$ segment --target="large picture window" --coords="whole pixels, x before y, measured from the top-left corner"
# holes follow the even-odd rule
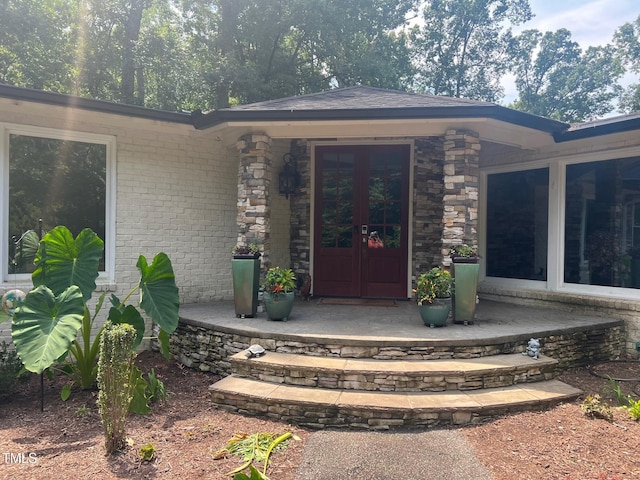
[[[547,280],[547,245],[548,239],[549,169],[543,169],[493,174],[488,176],[487,183],[486,242],[486,276],[533,280]]]
[[[631,288],[640,288],[640,158],[631,158],[567,165],[566,170],[564,268],[564,282],[571,283]]]
[[[56,139],[56,132],[51,130],[50,135],[25,132],[10,131],[5,138],[8,144],[7,152],[8,162],[4,169],[8,177],[4,183],[9,187],[4,203],[8,208],[5,250],[6,266],[5,274],[29,274],[33,269],[34,244],[37,245],[38,236],[58,225],[67,226],[75,237],[83,228],[92,228],[105,243],[105,252],[109,252],[108,220],[109,140],[98,141],[93,137],[84,140],[80,134],[71,139],[62,133]],[[106,271],[107,259],[103,258],[100,270]]]

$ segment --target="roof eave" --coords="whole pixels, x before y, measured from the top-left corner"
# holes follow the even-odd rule
[[[112,102],[78,97],[54,92],[50,92],[3,84],[0,84],[0,97],[10,98],[15,100],[39,103],[71,108],[75,108],[92,111],[167,122],[193,125],[192,114],[188,113],[171,112]]]
[[[482,106],[436,107],[400,107],[396,108],[354,109],[293,110],[227,110],[213,111],[194,118],[194,126],[198,129],[203,130],[224,123],[256,121],[304,121],[359,120],[409,119],[434,119],[473,118],[486,117],[554,134],[569,128],[569,124],[564,123],[494,105]]]
[[[606,135],[626,132],[636,130],[640,130],[640,118],[632,118],[632,119],[588,127],[577,128],[572,130],[567,130],[554,133],[554,139],[556,143],[560,143]]]

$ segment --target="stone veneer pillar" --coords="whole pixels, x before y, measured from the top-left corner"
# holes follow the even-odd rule
[[[269,267],[270,243],[270,211],[271,207],[270,196],[270,188],[272,176],[271,167],[271,149],[272,141],[269,136],[262,134],[249,134],[240,138],[236,145],[238,149],[240,158],[239,164],[237,210],[238,244],[256,243],[262,246],[262,265],[265,269]]]
[[[477,133],[467,130],[448,130],[445,135],[444,142],[444,157],[443,176],[444,181],[442,253],[444,265],[448,265],[450,261],[448,254],[452,246],[465,243],[477,247],[478,243],[477,232],[478,198],[479,168],[480,141]]]
[[[292,267],[298,279],[304,279],[310,271],[311,219],[311,154],[308,141],[304,139],[291,140],[290,152],[297,158],[297,168],[301,181],[296,194],[291,197],[291,232],[290,249]]]

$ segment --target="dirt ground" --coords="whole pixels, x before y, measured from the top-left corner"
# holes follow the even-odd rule
[[[20,385],[14,395],[0,400],[0,479],[48,479],[61,474],[78,479],[152,478],[163,479],[230,479],[227,473],[243,463],[241,457],[212,458],[236,432],[294,433],[287,448],[274,454],[267,473],[271,480],[294,480],[306,439],[312,432],[298,427],[257,418],[240,416],[212,408],[206,388],[218,378],[213,375],[191,371],[174,362],[165,362],[156,353],[144,352],[137,361],[146,373],[152,366],[170,393],[167,404],[155,406],[150,416],[129,415],[127,429],[129,447],[121,453],[110,457],[105,456],[103,433],[95,402],[96,392],[74,391],[70,399],[63,403],[59,395],[62,377],[45,383],[45,409],[40,413],[38,377]],[[632,420],[626,411],[613,409],[614,420],[592,419],[584,415],[579,400],[542,412],[517,414],[477,426],[462,428],[464,434],[496,480],[533,479],[592,479],[603,480],[640,479],[640,423]],[[591,375],[586,368],[563,374],[562,380],[582,389],[587,393],[599,393],[611,406],[618,405],[611,392],[602,392],[610,381]],[[599,367],[598,372],[620,378],[640,378],[640,363],[609,363]],[[149,462],[140,460],[137,452],[149,442],[155,449],[154,458]],[[630,394],[638,398],[639,382],[619,382],[625,395]]]

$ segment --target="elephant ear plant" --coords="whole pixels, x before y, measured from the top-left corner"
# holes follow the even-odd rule
[[[66,227],[58,226],[46,234],[41,240],[35,260],[36,268],[32,275],[34,287],[15,311],[12,324],[12,335],[17,353],[24,364],[26,370],[39,374],[71,353],[73,360],[68,366],[69,372],[83,389],[95,386],[100,339],[103,329],[99,330],[92,342],[91,335],[93,324],[103,304],[104,294],[97,300],[95,311],[91,314],[87,304],[96,288],[96,279],[99,274],[99,264],[103,254],[104,242],[90,229],[83,229],[75,239]],[[139,257],[137,264],[140,274],[140,281],[121,301],[113,294],[108,319],[113,324],[131,324],[136,330],[135,349],[144,336],[145,323],[139,310],[134,305],[124,305],[134,293],[141,291],[140,308],[160,327],[159,342],[166,359],[169,354],[168,345],[169,335],[177,328],[178,320],[179,297],[171,262],[165,253],[158,253],[150,265],[144,256]]]

